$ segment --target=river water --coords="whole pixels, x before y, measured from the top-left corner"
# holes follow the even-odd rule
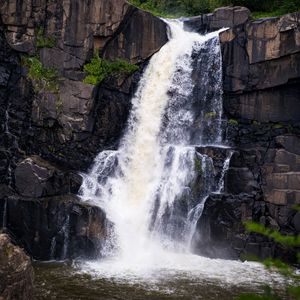
[[[219,260],[212,260],[199,258],[197,264],[193,266],[194,271],[181,269],[155,269],[142,276],[141,272],[134,273],[132,269],[126,273],[121,271],[117,274],[117,270],[112,269],[107,273],[108,264],[104,262],[102,272],[99,264],[94,270],[91,264],[83,273],[81,263],[74,264],[65,262],[37,263],[34,264],[35,274],[35,300],[42,300],[60,299],[70,300],[113,300],[111,299],[125,300],[129,299],[136,300],[158,300],[162,299],[179,300],[201,299],[206,300],[231,300],[241,294],[250,292],[259,293],[263,293],[266,284],[273,286],[278,292],[282,291],[283,299],[286,299],[284,293],[285,282],[276,274],[267,272],[259,265],[255,263],[249,263],[231,262]]]

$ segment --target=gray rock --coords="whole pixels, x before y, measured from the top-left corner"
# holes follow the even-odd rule
[[[72,186],[77,186],[77,190],[81,183],[73,176],[71,180],[71,175],[63,172],[49,163],[37,156],[31,156],[18,163],[15,172],[15,182],[16,188],[20,195],[27,197],[33,197],[38,198],[46,196],[51,196],[60,194],[67,193],[72,190],[76,189]]]

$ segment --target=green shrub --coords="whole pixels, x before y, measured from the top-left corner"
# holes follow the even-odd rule
[[[199,158],[198,160],[198,157],[195,157],[194,160],[194,167],[195,171],[199,174],[202,174],[203,170],[202,169],[202,162]]]
[[[43,28],[39,28],[37,31],[37,35],[36,44],[37,48],[52,48],[54,47],[56,43],[56,39],[53,37],[46,37]]]
[[[205,114],[205,118],[208,119],[212,119],[216,117],[217,113],[213,111],[211,112],[209,112]]]
[[[110,77],[117,77],[121,75],[127,75],[131,74],[140,68],[136,65],[128,63],[127,61],[122,59],[118,59],[114,61],[109,61],[101,58],[97,52],[91,60],[91,62],[84,65],[84,70],[87,74],[84,80],[84,83],[95,85],[99,84],[104,80]]]
[[[289,264],[278,259],[268,258],[262,262],[266,268],[275,270],[279,272],[284,278],[286,282],[286,294],[284,299],[300,299],[300,287],[299,283],[300,277],[296,272],[295,274],[295,268]],[[245,225],[247,231],[253,233],[259,234],[274,240],[274,242],[279,244],[286,249],[292,249],[298,251],[300,245],[300,235],[282,235],[279,231],[268,228],[261,224],[253,222],[246,222]],[[266,287],[264,293],[260,295],[250,293],[241,295],[235,300],[283,300],[283,298],[276,293],[276,291],[269,287]],[[300,263],[300,253],[297,252],[298,263]],[[299,206],[295,206],[294,209],[300,212]]]
[[[229,125],[233,126],[237,126],[238,125],[238,121],[234,119],[230,119],[228,122]]]
[[[154,14],[164,17],[177,17],[182,15],[187,16],[196,15],[211,12],[218,7],[232,5],[248,7],[253,13],[254,11],[253,17],[268,17],[280,15],[300,10],[300,0],[129,0],[132,4],[137,6]]]
[[[52,68],[45,68],[42,64],[38,57],[23,57],[22,60],[22,65],[28,68],[29,69],[28,76],[33,82],[34,84],[35,91],[38,92],[45,90],[57,93],[59,90],[57,79],[58,75],[56,70]]]

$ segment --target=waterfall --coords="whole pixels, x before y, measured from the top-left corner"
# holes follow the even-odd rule
[[[129,119],[126,132],[117,151],[103,151],[97,156],[89,173],[85,175],[80,191],[81,200],[93,202],[103,208],[114,227],[105,252],[108,255],[117,255],[121,261],[136,262],[148,260],[165,250],[178,252],[188,252],[191,240],[206,199],[210,193],[221,191],[224,174],[218,182],[214,175],[214,163],[212,158],[197,151],[197,146],[222,145],[222,66],[219,39],[219,31],[202,36],[196,33],[184,31],[182,21],[166,21],[169,26],[169,42],[157,53],[152,57],[142,77],[132,102],[133,107]]]

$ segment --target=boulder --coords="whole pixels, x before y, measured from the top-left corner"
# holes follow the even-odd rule
[[[33,299],[33,281],[34,275],[32,266],[30,258],[26,255],[22,249],[12,243],[8,235],[4,234],[0,234],[0,299],[7,300],[29,299]]]
[[[75,190],[77,192],[81,182],[80,176],[72,173],[66,173],[60,170],[46,161],[42,159],[38,156],[32,156],[23,160],[17,164],[15,171],[15,182],[16,188],[20,195],[27,197],[32,197],[37,198],[67,193]]]
[[[3,196],[0,199],[0,221],[0,229],[3,228],[13,234],[18,244],[25,248],[27,253],[35,259],[42,260],[50,260],[55,259],[59,260],[72,258],[95,258],[99,256],[102,248],[104,245],[111,226],[110,222],[106,218],[105,214],[99,207],[89,204],[80,202],[80,199],[74,195],[70,194],[61,196],[42,198],[38,199],[32,198],[23,198],[17,195]]]

